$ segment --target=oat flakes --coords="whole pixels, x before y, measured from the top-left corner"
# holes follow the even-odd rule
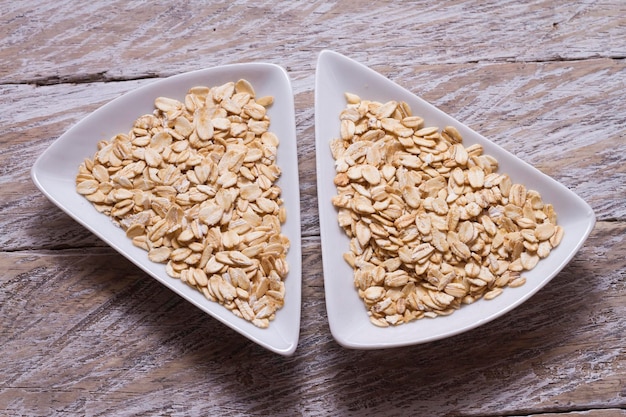
[[[426,126],[423,118],[412,114],[407,103],[391,101],[385,103],[363,100],[355,94],[346,93],[347,105],[339,116],[341,127],[338,138],[331,141],[330,148],[335,161],[337,194],[332,200],[339,224],[350,239],[350,247],[343,257],[354,270],[354,284],[373,324],[384,328],[423,318],[451,314],[465,304],[472,303],[482,298],[489,300],[499,296],[506,287],[519,287],[527,281],[522,273],[535,267],[563,238],[563,228],[557,225],[553,206],[543,202],[539,193],[511,180],[507,174],[499,172],[497,159],[483,153],[481,145],[464,146],[461,133],[454,126]]]
[[[275,161],[279,140],[269,129],[270,121],[265,108],[274,102],[271,96],[257,98],[251,84],[246,79],[213,87],[199,86],[190,89],[182,102],[168,97],[155,98],[155,112],[137,118],[129,132],[99,142],[97,152],[81,164],[76,179],[76,190],[123,229],[135,245],[146,250],[150,261],[164,263],[167,274],[184,282],[258,327],[266,328],[284,303],[285,291],[284,281],[288,273],[286,257],[290,241],[281,232],[281,225],[286,221],[286,212],[277,181],[282,173]]]

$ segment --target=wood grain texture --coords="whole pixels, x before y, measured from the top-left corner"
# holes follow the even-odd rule
[[[462,63],[489,60],[534,61],[626,56],[623,34],[626,12],[624,3],[618,0],[601,2],[587,0],[576,2],[531,1],[522,3],[512,0],[486,2],[452,1],[441,4],[422,2],[386,2],[373,7],[369,1],[280,2],[272,1],[249,2],[244,0],[205,2],[192,1],[148,5],[141,1],[111,1],[97,2],[88,6],[73,0],[63,0],[52,4],[35,6],[29,2],[5,2],[2,30],[2,80],[16,82],[25,81],[83,80],[92,78],[141,77],[174,73],[229,62],[261,59],[280,62],[284,56],[290,56],[287,68],[298,72],[313,69],[319,47],[333,47],[375,65],[389,62],[389,56],[401,62],[430,63]]]
[[[303,241],[303,270],[316,271],[304,278],[301,343],[296,356],[284,359],[253,345],[176,296],[106,248],[39,252],[21,251],[3,256],[3,266],[9,275],[3,279],[0,315],[4,352],[10,354],[1,371],[6,374],[0,401],[7,411],[20,411],[25,402],[43,415],[56,411],[95,415],[181,412],[195,415],[239,411],[277,415],[323,415],[328,409],[338,416],[366,410],[374,415],[429,415],[433,410],[444,415],[494,415],[537,412],[587,408],[622,407],[624,394],[620,370],[626,365],[623,341],[626,288],[623,283],[626,272],[624,230],[601,222],[587,245],[555,280],[529,301],[501,319],[464,334],[425,345],[381,351],[355,351],[342,349],[328,336],[319,263],[319,239],[310,238]],[[585,260],[598,255],[613,266],[613,274]],[[594,253],[601,247],[605,254]]]
[[[291,1],[182,1],[174,3],[111,0],[88,3],[66,0],[45,4],[32,1],[0,2],[0,107],[5,131],[0,140],[0,271],[0,416],[108,415],[445,416],[535,416],[602,417],[626,415],[626,239],[626,3],[618,0],[561,2],[452,0],[447,2]],[[572,189],[592,206],[599,221],[584,247],[553,281],[521,306],[496,321],[449,339],[412,347],[375,351],[346,350],[333,341],[326,318],[318,220],[315,169],[314,88],[316,55],[324,48],[334,49],[364,63],[417,94]],[[296,108],[303,245],[302,323],[298,350],[288,359],[267,351],[219,323],[150,278],[50,203],[30,181],[29,171],[36,158],[67,129],[107,101],[155,79],[213,65],[263,60],[285,66],[292,81]]]

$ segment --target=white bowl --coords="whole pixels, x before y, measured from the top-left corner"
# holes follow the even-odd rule
[[[37,160],[31,170],[32,179],[39,189],[57,206],[143,270],[179,295],[231,328],[267,349],[283,355],[291,355],[296,349],[299,337],[301,306],[301,250],[299,184],[293,95],[290,80],[285,70],[280,66],[264,63],[250,63],[228,65],[185,73],[154,82],[123,95],[98,109],[70,129],[51,145]],[[150,262],[145,251],[134,246],[122,230],[114,225],[106,215],[98,213],[87,200],[75,191],[75,178],[80,163],[87,157],[93,157],[98,141],[111,138],[115,134],[128,132],[134,120],[142,115],[153,111],[155,97],[162,96],[176,98],[182,101],[189,88],[197,85],[214,86],[242,78],[250,80],[258,96],[273,95],[275,101],[269,108],[270,128],[280,139],[277,162],[283,173],[278,183],[281,188],[288,219],[283,226],[283,233],[290,239],[291,245],[287,258],[290,270],[285,282],[286,290],[285,303],[267,329],[261,329],[235,315],[219,304],[208,300],[199,292],[179,280],[167,276],[164,265]]]
[[[374,71],[340,54],[326,50],[320,53],[317,63],[315,93],[315,111],[318,193],[326,305],[331,332],[338,343],[346,347],[360,349],[386,348],[424,343],[451,336],[475,328],[507,313],[527,300],[562,270],[584,243],[595,223],[595,216],[589,205],[567,188],[433,106]],[[357,94],[363,99],[385,102],[389,100],[405,101],[411,106],[413,113],[424,118],[427,126],[455,125],[462,135],[466,146],[475,143],[483,145],[485,153],[494,156],[500,163],[501,171],[509,174],[512,180],[540,192],[545,202],[553,204],[558,217],[558,224],[564,228],[564,237],[561,243],[531,271],[524,273],[527,283],[519,288],[506,288],[501,295],[492,300],[480,300],[470,305],[465,305],[451,315],[430,319],[426,318],[393,327],[381,328],[372,324],[353,284],[353,271],[341,256],[349,250],[349,240],[337,223],[337,212],[330,200],[336,194],[334,161],[328,143],[340,134],[339,112],[346,106],[345,91]]]

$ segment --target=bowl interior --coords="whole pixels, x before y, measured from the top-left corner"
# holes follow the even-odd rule
[[[336,52],[325,50],[320,53],[317,64],[315,94],[315,113],[318,191],[326,305],[331,332],[338,343],[346,347],[365,349],[391,347],[428,342],[461,333],[493,320],[521,304],[549,282],[572,258],[587,238],[595,223],[595,216],[589,205],[567,188],[402,87],[363,65]],[[353,271],[341,256],[349,250],[349,240],[337,223],[337,212],[330,200],[336,194],[334,161],[328,143],[340,134],[339,114],[346,104],[345,91],[357,94],[363,99],[385,102],[389,100],[405,101],[411,106],[413,113],[424,118],[427,126],[455,126],[463,136],[465,147],[478,142],[484,147],[484,153],[494,156],[500,163],[500,171],[508,173],[513,181],[540,192],[544,201],[553,204],[558,216],[558,224],[564,228],[565,236],[560,244],[532,270],[524,273],[528,283],[518,288],[506,288],[502,294],[493,300],[482,300],[466,306],[449,316],[420,320],[394,327],[380,328],[371,324],[353,283]]]
[[[262,346],[279,354],[290,355],[296,350],[299,336],[301,293],[301,257],[299,185],[293,95],[289,78],[284,69],[276,65],[261,63],[229,65],[190,72],[159,80],[132,91],[108,103],[86,117],[60,137],[38,158],[31,171],[32,179],[41,191],[56,205],[150,275],[179,295],[231,328]],[[75,178],[80,163],[87,157],[93,157],[98,141],[111,138],[115,134],[129,131],[134,120],[144,114],[153,112],[155,98],[161,96],[171,97],[182,101],[189,88],[200,85],[215,86],[242,78],[250,81],[258,96],[272,95],[275,101],[268,109],[270,128],[280,139],[277,162],[283,172],[278,184],[281,188],[288,219],[283,226],[283,233],[290,239],[291,245],[287,257],[290,271],[285,281],[286,292],[285,303],[267,329],[261,329],[242,319],[238,318],[221,305],[208,300],[199,292],[179,280],[168,276],[163,265],[149,261],[146,252],[134,246],[122,230],[114,225],[108,217],[97,212],[85,198],[75,192]]]

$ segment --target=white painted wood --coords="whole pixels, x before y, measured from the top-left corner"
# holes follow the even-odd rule
[[[626,306],[626,156],[626,5],[621,0],[564,2],[532,1],[369,2],[365,1],[240,1],[157,3],[112,1],[2,2],[0,21],[0,104],[4,130],[0,145],[0,276],[0,415],[371,415],[406,416],[588,415],[601,417],[624,414]],[[450,339],[402,349],[363,352],[343,349],[333,341],[326,321],[317,212],[314,146],[314,83],[316,54],[325,47],[357,59],[414,92],[576,191],[597,212],[598,224],[580,253],[549,285],[523,305],[497,321]],[[293,358],[283,358],[266,351],[208,317],[145,275],[48,202],[30,181],[29,170],[37,156],[69,127],[107,101],[157,78],[214,65],[262,60],[284,65],[293,81],[300,167],[303,245],[303,306],[300,344]]]

